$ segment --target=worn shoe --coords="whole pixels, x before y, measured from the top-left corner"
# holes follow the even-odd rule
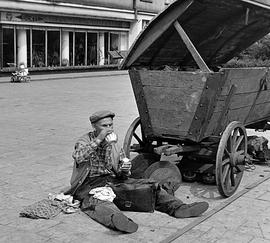
[[[174,213],[174,217],[179,218],[183,218],[196,217],[200,215],[208,209],[209,205],[207,202],[196,202],[194,203],[188,204],[184,204],[180,206],[180,207],[176,209]]]
[[[116,229],[123,232],[128,233],[133,233],[137,231],[138,227],[138,225],[130,219],[123,214],[121,213],[117,213],[112,216],[112,221]]]

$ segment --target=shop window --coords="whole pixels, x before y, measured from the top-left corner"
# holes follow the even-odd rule
[[[69,65],[74,66],[73,57],[73,45],[74,47],[73,42],[73,32],[69,32]]]
[[[116,51],[120,50],[120,35],[117,33],[110,33],[110,46],[109,50],[112,51]],[[111,55],[110,60],[110,64],[116,64],[120,61],[116,58],[113,58]]]
[[[85,33],[81,32],[76,32],[75,35],[75,64],[76,66],[81,65],[85,65]]]
[[[30,66],[31,64],[30,60],[31,56],[30,40],[30,30],[28,29],[26,30],[27,40],[27,66]]]
[[[33,30],[32,33],[32,63],[33,67],[41,67],[45,66],[45,31],[43,30]]]
[[[105,56],[105,63],[103,64],[118,64],[119,62],[119,58],[121,57],[119,54],[120,49],[121,51],[120,44],[121,44],[120,39],[120,33],[110,33],[106,32],[104,36]]]
[[[47,31],[47,65],[50,66],[59,66],[60,64],[60,32],[58,31]]]
[[[14,30],[10,28],[3,28],[3,67],[15,66],[14,65],[14,61],[15,63],[14,56]]]
[[[104,63],[105,65],[109,64],[109,52],[108,54],[109,48],[109,34],[110,33],[106,32],[104,34]]]
[[[97,33],[87,33],[87,65],[97,65]]]

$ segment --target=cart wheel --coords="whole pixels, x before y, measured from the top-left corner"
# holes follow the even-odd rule
[[[15,82],[15,80],[13,76],[12,75],[10,82]]]
[[[219,191],[222,196],[227,197],[231,196],[237,189],[241,181],[243,175],[244,169],[244,164],[245,158],[247,154],[247,139],[246,130],[244,126],[239,122],[233,120],[226,128],[221,138],[218,148],[216,158],[216,180],[217,186]]]
[[[135,156],[131,156],[131,154],[132,152],[137,153],[143,152],[143,150],[146,146],[147,142],[142,130],[141,124],[140,117],[139,117],[135,119],[130,126],[126,134],[124,139],[123,148],[127,157],[130,158]],[[133,144],[133,142],[136,142],[136,144]]]
[[[163,189],[165,189],[168,193],[173,194],[179,188],[181,183],[182,183],[182,177],[180,172],[177,166],[172,163],[168,161],[158,161],[149,166],[145,171],[145,178],[149,178],[153,179],[159,183]]]

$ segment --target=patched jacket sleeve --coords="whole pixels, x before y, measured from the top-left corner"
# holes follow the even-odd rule
[[[91,154],[95,153],[98,146],[96,142],[95,141],[91,141],[88,143],[87,144],[79,141],[75,144],[75,148],[73,153],[72,156],[74,160],[77,164],[87,161],[90,158]]]

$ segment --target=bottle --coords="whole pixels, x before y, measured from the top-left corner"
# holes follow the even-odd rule
[[[124,158],[128,158],[127,157],[123,148],[121,148],[120,151],[120,159],[118,160],[123,161]]]
[[[119,160],[120,160],[119,164],[119,168],[121,168],[124,162],[125,163],[130,161],[130,160],[126,155],[124,150],[123,149],[122,147],[120,151],[120,156]],[[126,172],[121,172],[123,173],[123,177],[126,178],[131,174],[129,170],[128,172],[124,173]]]

